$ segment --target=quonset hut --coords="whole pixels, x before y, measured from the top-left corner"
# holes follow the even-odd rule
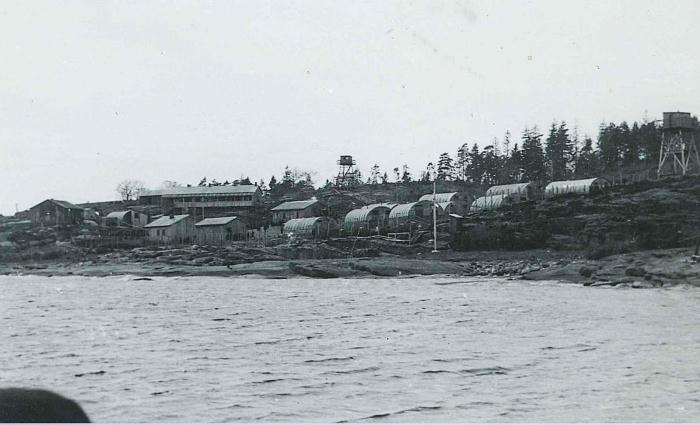
[[[297,218],[288,220],[284,225],[283,232],[285,234],[308,239],[326,239],[335,232],[337,227],[335,221],[328,217],[310,217],[306,218]]]
[[[393,230],[413,230],[419,226],[426,227],[432,226],[432,201],[420,200],[416,202],[396,205],[390,212],[388,217],[389,221],[389,227]]]
[[[471,207],[471,211],[476,211],[496,209],[503,206],[512,204],[512,201],[509,195],[500,194],[502,195],[496,195],[479,197],[472,203]]]
[[[574,193],[585,194],[594,193],[601,190],[607,186],[608,182],[602,178],[592,178],[590,179],[576,180],[558,181],[552,182],[547,185],[545,189],[545,197],[549,198],[565,194]]]
[[[522,183],[492,186],[486,192],[485,196],[505,195],[509,195],[512,201],[517,202],[532,200],[535,198],[535,189],[533,183],[527,182],[529,183]]]
[[[458,192],[454,192],[450,193],[435,193],[435,201],[443,212],[446,214],[463,214],[467,212],[469,204],[466,195],[461,194]],[[433,194],[425,194],[419,198],[419,201],[429,201],[432,205],[433,199]]]
[[[392,206],[387,204],[371,204],[358,209],[352,210],[346,214],[343,225],[343,229],[347,235],[352,236],[376,234],[384,233],[388,224],[388,219]]]

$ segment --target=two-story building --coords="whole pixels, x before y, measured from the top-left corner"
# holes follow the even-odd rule
[[[235,216],[248,219],[248,221],[254,221],[258,215],[256,211],[262,207],[262,192],[257,185],[238,185],[237,186],[189,187],[178,187],[147,191],[139,196],[139,202],[143,205],[155,205],[160,206],[162,214],[188,214],[196,221],[212,217]]]

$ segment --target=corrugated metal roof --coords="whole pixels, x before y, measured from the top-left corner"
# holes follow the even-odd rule
[[[490,187],[486,192],[486,196],[500,195],[507,194],[516,194],[526,193],[529,186],[533,184],[528,182],[529,183],[521,183],[502,185],[498,185]]]
[[[279,211],[298,210],[302,210],[307,208],[319,202],[318,200],[305,200],[303,201],[288,201],[281,204],[273,208],[272,207],[272,211]]]
[[[170,216],[165,216],[161,217],[154,221],[150,223],[145,225],[144,228],[168,227],[190,216],[186,214],[184,215],[176,215],[171,218]]]
[[[550,196],[567,193],[589,193],[591,188],[596,184],[605,185],[608,183],[604,179],[596,178],[590,178],[590,179],[559,181],[555,181],[548,184],[545,189],[545,194]]]
[[[352,210],[346,214],[344,221],[346,223],[366,221],[370,214],[374,211],[378,209],[385,209],[388,213],[391,209],[391,206],[384,204],[371,204],[358,209]]]
[[[206,218],[199,222],[194,225],[198,227],[203,226],[209,226],[226,225],[232,222],[239,217],[233,216],[228,217]]]
[[[310,217],[308,218],[302,218],[292,219],[288,221],[284,224],[283,233],[295,233],[306,234],[311,233],[315,225],[330,221],[327,217]]]
[[[510,203],[510,199],[509,195],[494,195],[492,196],[485,196],[477,198],[471,205],[471,210],[475,210],[494,209],[506,204]]]
[[[453,201],[453,199],[459,192],[454,192],[450,193],[435,193],[435,203],[443,203]],[[420,197],[418,201],[428,201],[433,202],[433,195],[431,192],[430,194],[426,194]]]
[[[259,187],[254,185],[239,185],[235,186],[216,186],[208,187],[204,186],[184,187],[179,187],[146,191],[140,196],[159,196],[170,197],[186,195],[201,195],[199,196],[226,194],[251,194],[259,190]]]
[[[408,217],[417,205],[429,206],[433,205],[431,201],[419,200],[419,201],[411,203],[397,205],[390,211],[389,218],[392,219]]]

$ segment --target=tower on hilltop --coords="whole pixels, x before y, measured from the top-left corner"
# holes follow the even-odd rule
[[[335,185],[338,187],[352,187],[358,184],[360,179],[359,171],[356,167],[356,163],[353,159],[351,155],[341,155],[339,160],[337,161],[338,167],[338,174],[335,179]]]
[[[696,144],[695,135],[698,128],[698,123],[697,118],[691,116],[691,114],[686,112],[663,112],[662,139],[657,173],[658,177],[669,175],[685,175],[689,173],[700,173],[700,158]]]

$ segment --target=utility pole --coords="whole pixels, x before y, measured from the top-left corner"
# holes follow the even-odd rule
[[[436,216],[437,212],[436,197],[436,181],[433,181],[433,232],[434,248],[432,252],[434,253],[438,253],[437,246],[437,235]]]

